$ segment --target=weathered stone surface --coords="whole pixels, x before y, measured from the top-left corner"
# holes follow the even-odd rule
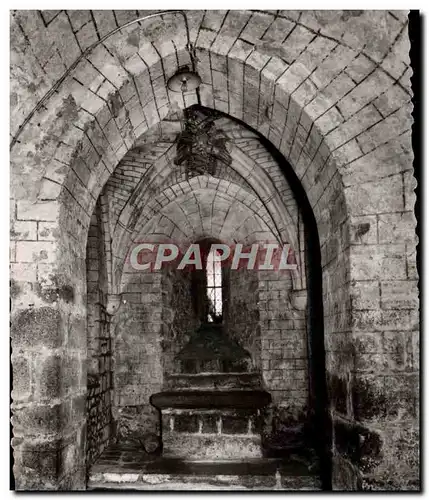
[[[133,442],[142,443],[143,439],[146,434],[151,433],[158,435],[160,434],[159,421],[159,412],[154,408],[148,404],[147,405],[135,406],[128,406],[120,409],[117,418],[118,422],[117,427],[117,433],[121,440],[125,442]]]
[[[206,461],[194,461],[160,457],[154,458],[149,456],[136,447],[127,447],[123,445],[115,445],[106,450],[91,469],[90,476],[90,488],[112,488],[117,487],[141,489],[152,487],[168,489],[175,486],[179,489],[262,489],[320,489],[320,482],[315,474],[310,470],[306,461],[295,459],[256,459],[244,461],[228,461],[224,462]]]
[[[59,310],[51,307],[42,307],[44,308],[21,310],[16,317],[12,319],[12,328],[11,333],[13,341],[15,345],[24,348],[37,345],[53,348],[58,347],[62,344],[63,326],[63,321]]]
[[[223,121],[228,141],[233,142],[234,169],[217,172],[217,179],[187,178],[172,166],[171,148],[176,132],[167,125],[179,110],[198,101],[195,93],[174,96],[165,90],[165,83],[181,64],[190,62],[184,25],[178,13],[123,29],[90,52],[66,77],[65,73],[87,47],[111,30],[142,15],[144,11],[12,11],[11,16],[11,194],[15,200],[11,212],[13,402],[47,404],[50,399],[60,406],[72,397],[76,422],[81,421],[86,369],[97,378],[88,385],[88,438],[90,463],[114,437],[115,418],[123,429],[134,408],[148,407],[150,395],[161,390],[163,373],[170,373],[175,346],[187,341],[179,332],[189,323],[190,295],[185,293],[186,279],[167,278],[183,301],[171,300],[172,291],[156,283],[139,281],[123,266],[132,237],[157,234],[180,242],[205,237],[250,241],[277,238],[293,243],[303,271],[287,280],[259,279],[258,300],[252,279],[239,278],[233,302],[240,309],[230,322],[237,336],[247,341],[275,405],[286,404],[285,422],[289,422],[294,407],[303,412],[308,400],[308,359],[318,354],[306,349],[316,332],[306,323],[305,310],[293,306],[285,292],[315,283],[305,263],[316,255],[307,246],[307,232],[319,233],[323,270],[324,340],[330,387],[329,406],[351,419],[378,425],[395,422],[394,432],[379,428],[382,461],[362,479],[365,464],[352,460],[347,447],[333,457],[333,483],[339,489],[416,489],[418,482],[417,396],[418,338],[414,204],[415,200],[410,132],[412,117],[407,12],[369,11],[201,11],[187,12],[191,38],[198,52],[202,102],[252,125],[290,162],[283,170],[265,146],[247,130]],[[61,440],[44,450],[14,443],[18,489],[79,489],[85,484],[84,435],[75,446]],[[128,305],[119,312],[112,329],[105,310],[107,293],[122,293]],[[309,204],[297,200],[283,173],[296,172]],[[316,222],[304,232],[301,209],[311,208]],[[16,426],[28,427],[30,410],[24,407]],[[34,107],[58,80],[60,84],[39,109]],[[52,425],[65,434],[67,418],[54,419]],[[98,222],[90,220],[101,193]],[[39,423],[47,437],[48,418],[41,414]],[[134,145],[146,146],[143,154],[132,151],[121,161]],[[240,293],[249,299],[240,305]],[[376,438],[367,445],[376,449]]]
[[[171,433],[163,436],[163,456],[186,459],[188,457],[193,457],[193,459],[210,460],[230,460],[235,459],[258,458],[262,458],[261,441],[260,436],[228,435],[217,436],[215,435],[191,434]]]
[[[64,427],[71,424],[71,414],[69,401],[53,405],[48,404],[42,405],[33,405],[14,410],[14,414],[12,418],[12,422],[14,431],[14,436],[21,436],[31,434],[36,437],[40,434],[55,434],[62,431]]]

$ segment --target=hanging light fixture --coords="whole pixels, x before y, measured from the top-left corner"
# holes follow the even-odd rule
[[[224,133],[221,129],[217,129],[214,122],[219,116],[217,112],[213,110],[207,110],[203,111],[197,107],[192,106],[184,110],[183,129],[176,139],[176,156],[173,162],[177,165],[184,164],[187,175],[197,175],[204,174],[215,175],[216,169],[218,164],[230,165],[232,160],[227,145],[228,140]]]
[[[184,66],[179,68],[177,72],[169,79],[167,84],[169,89],[174,92],[178,92],[185,93],[190,92],[196,90],[200,86],[202,81],[200,77],[197,72],[193,71],[187,66]]]

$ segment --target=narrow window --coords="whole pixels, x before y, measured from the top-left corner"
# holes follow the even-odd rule
[[[211,249],[207,257],[206,272],[206,288],[208,303],[208,316],[207,318],[208,322],[222,322],[222,315],[223,311],[222,306],[222,273],[221,262],[216,257],[216,250]]]

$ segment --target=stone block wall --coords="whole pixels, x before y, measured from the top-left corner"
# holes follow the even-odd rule
[[[150,405],[149,399],[152,394],[160,391],[163,383],[162,350],[161,342],[162,322],[162,286],[160,273],[134,272],[124,273],[122,284],[122,300],[126,301],[114,317],[112,325],[114,336],[114,383],[115,389],[113,415],[116,421],[118,439],[123,441],[130,440],[139,440],[147,433],[160,434],[159,416],[155,408]]]
[[[405,358],[418,359],[417,306],[414,300],[398,314],[386,288],[398,287],[416,299],[415,238],[405,242],[401,233],[414,234],[415,222],[412,212],[415,200],[411,142],[411,77],[407,11],[282,11],[278,12],[196,11],[189,13],[191,39],[196,46],[203,83],[200,90],[201,104],[224,111],[254,127],[280,151],[304,188],[319,233],[322,258],[325,349],[329,381],[343,391],[347,421],[352,425],[363,424],[383,437],[378,467],[364,470],[353,455],[340,446],[340,425],[335,425],[334,487],[355,488],[359,477],[403,487],[418,483],[418,422],[412,411],[398,411],[395,389],[400,387],[405,401],[413,401],[418,366],[394,365],[390,342],[384,342],[384,332],[389,332]],[[95,11],[85,24],[80,23],[88,13],[61,11],[16,11],[11,14],[12,55],[11,186],[13,231],[11,237],[12,291],[12,362],[17,375],[14,380],[14,469],[21,488],[41,487],[54,489],[83,484],[86,386],[86,289],[85,248],[87,231],[96,200],[119,161],[138,137],[173,110],[198,102],[194,92],[179,100],[165,90],[167,79],[177,70],[178,61],[188,61],[183,23],[178,15],[165,16],[152,24],[153,46],[128,43],[138,37],[147,42],[144,25],[130,37],[121,31],[108,40],[109,52],[102,46],[74,67],[69,78],[60,78],[82,53],[86,44],[142,13],[134,11]],[[351,290],[358,281],[363,290],[365,281],[378,283],[382,299],[375,310],[350,304]],[[375,392],[386,397],[386,415],[377,426],[367,418],[360,422],[358,402]],[[358,337],[368,332],[374,339],[381,363],[360,372],[369,347],[360,350]],[[35,432],[31,412],[46,411],[48,423],[58,422],[54,433],[42,420]],[[359,238],[375,238],[367,246],[350,244],[355,237],[354,217],[360,218]],[[56,81],[62,83],[33,114],[28,114]],[[73,418],[56,419],[57,403],[72,409]],[[330,406],[335,415],[336,391],[331,389]],[[291,27],[286,36],[278,24]],[[381,222],[387,222],[388,229],[386,238]]]
[[[13,469],[16,490],[29,490],[82,489],[85,483],[86,465],[85,461],[86,441],[86,300],[85,260],[71,236],[61,239],[61,229],[57,227],[58,207],[52,200],[52,193],[44,193],[45,201],[39,204],[33,204],[28,199],[11,201],[11,256],[11,311],[12,385],[12,445],[14,450]],[[69,260],[63,258],[68,244],[75,249]]]
[[[108,286],[105,245],[105,233],[103,227],[102,205],[98,202],[90,223],[86,253],[87,279],[87,353],[88,376],[87,389],[87,463],[91,465],[115,437],[115,429],[112,417],[113,383],[113,374],[112,345],[110,322],[110,317],[106,310]]]
[[[229,271],[229,299],[226,307],[228,333],[250,352],[255,369],[261,371],[265,388],[272,394],[272,413],[278,415],[279,425],[288,426],[305,423],[309,401],[309,365],[307,345],[307,290],[293,290],[291,271],[258,271],[242,269]],[[274,424],[271,420],[268,427]]]
[[[226,302],[224,305],[226,313],[226,329],[229,336],[234,339],[245,349],[251,354],[253,367],[256,372],[262,370],[261,355],[261,329],[259,320],[258,293],[258,276],[256,270],[248,270],[245,268],[240,268],[236,270],[229,269],[226,274],[228,282],[226,288]]]
[[[166,266],[162,272],[162,315],[163,321],[161,338],[162,348],[163,365],[164,375],[180,372],[180,362],[175,361],[175,357],[188,342],[191,334],[199,325],[199,321],[196,315],[194,304],[192,277],[192,272],[184,270],[175,270],[170,266]]]
[[[260,271],[259,290],[259,303],[261,327],[261,350],[263,373],[264,379],[268,389],[271,393],[275,403],[290,408],[292,414],[299,413],[304,410],[308,404],[308,390],[309,386],[306,317],[307,313],[305,307],[299,309],[292,299],[296,293],[292,288],[292,279],[289,271]],[[307,291],[302,290],[305,300]]]

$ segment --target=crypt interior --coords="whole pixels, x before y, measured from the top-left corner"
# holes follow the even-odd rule
[[[411,80],[407,11],[162,11],[18,11],[11,11],[11,250],[12,437],[14,482],[17,490],[419,490],[419,313],[413,176]],[[250,246],[261,241],[291,246],[294,269],[232,269],[217,262],[211,244]],[[129,258],[133,248],[142,243],[203,247],[203,269],[192,272],[172,266],[137,270]]]

